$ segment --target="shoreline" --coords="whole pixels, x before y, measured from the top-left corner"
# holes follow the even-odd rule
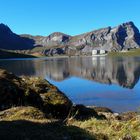
[[[19,77],[14,75],[14,74],[7,72],[6,70],[0,69],[0,78],[1,78],[1,76],[3,77],[3,74],[9,77],[9,76],[16,79],[17,78],[19,78],[22,82],[26,82],[27,86],[32,86],[30,87],[35,88],[32,90],[36,90],[36,88],[40,88],[40,91],[42,87],[32,87],[34,85],[31,85],[36,83],[37,82],[39,84],[41,84],[41,81],[43,82],[42,84],[45,84],[44,87],[45,85],[48,86],[48,84],[56,89],[56,92],[57,90],[60,95],[60,93],[68,100],[70,101],[68,102],[71,102],[72,106],[82,106],[86,108],[93,109],[102,110],[100,111],[110,112],[116,114],[120,114],[130,112],[139,112],[138,109],[135,111],[127,110],[129,111],[124,111],[120,112],[114,111],[108,107],[104,106],[88,105],[87,106],[82,104],[76,104],[72,102],[65,94],[66,93],[61,92],[58,88],[45,79],[39,78],[41,77],[38,77],[34,76],[36,77],[24,76],[19,76]],[[4,84],[2,79],[1,79],[0,80],[1,86],[3,88],[5,87],[3,86],[2,85]],[[10,79],[8,80],[12,80],[14,79]],[[8,83],[10,84],[14,83],[11,81],[13,83]],[[35,83],[33,83],[34,81]],[[20,86],[22,86],[21,84]],[[43,85],[39,85],[41,86]]]
[[[43,55],[43,56],[32,55],[27,53],[27,54],[18,53],[8,52],[5,53],[11,53],[11,55],[15,55],[17,57],[7,56],[9,57],[2,56],[0,59],[1,60],[7,60],[12,59],[10,60],[15,59],[40,59],[40,58],[44,59],[48,58],[47,59],[67,58],[82,57],[90,57],[94,58],[107,57],[139,57],[140,55],[140,49],[136,49],[139,51],[135,52],[137,51],[120,52],[111,52],[104,56],[100,55],[98,56],[94,55],[96,56],[88,55],[71,55],[73,56],[65,55],[61,55],[47,56]]]
[[[126,140],[128,137],[132,139],[137,140],[140,136],[140,116],[139,112],[128,112],[119,114],[114,112],[108,108],[104,107],[87,107],[83,105],[74,105],[70,99],[62,92],[58,88],[47,81],[38,77],[35,78],[31,77],[18,77],[13,74],[1,69],[0,70],[0,86],[1,90],[0,95],[1,96],[0,101],[0,139],[7,139],[11,140],[22,139],[28,139],[64,139],[69,139],[67,140],[75,139],[86,140],[84,139],[93,140]]]

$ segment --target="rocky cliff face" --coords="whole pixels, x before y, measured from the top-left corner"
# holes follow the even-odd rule
[[[38,46],[43,47],[49,47],[47,48],[58,46],[64,45],[68,42],[71,37],[71,36],[58,32],[57,32],[50,34],[51,35],[45,37],[41,36],[33,36],[26,34],[20,36],[22,37],[29,38],[35,41],[35,44],[33,45],[40,47]]]
[[[27,51],[31,53],[39,52],[41,54],[50,55],[67,54],[72,55],[87,54],[91,54],[92,49],[102,49],[110,51],[119,51],[123,49],[134,48],[139,48],[140,46],[140,35],[139,31],[133,22],[127,22],[113,28],[109,27],[97,30],[87,33],[80,35],[75,36],[71,36],[58,32],[53,33],[50,35],[45,37],[41,36],[21,35],[20,36],[15,34],[6,26],[4,24],[0,24],[0,48],[14,50],[29,50],[31,51]]]
[[[76,36],[71,39],[68,46],[74,46],[75,49],[75,46],[78,50],[78,47],[80,52],[81,50],[81,53],[89,53],[94,49],[101,49],[111,51],[119,51],[123,49],[132,48],[139,48],[140,46],[140,34],[138,30],[134,24],[132,23],[134,22],[128,22],[113,28],[109,27],[94,31],[81,35]],[[73,47],[70,48],[73,49]]]

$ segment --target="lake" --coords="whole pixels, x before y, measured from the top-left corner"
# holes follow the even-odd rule
[[[51,83],[55,85],[62,91],[76,104],[83,104],[89,106],[100,106],[112,108],[111,109],[116,112],[131,111],[137,111],[140,107],[140,79],[139,81],[140,75],[140,57],[111,57],[107,56],[105,57],[82,57],[60,58],[48,58],[26,59],[18,59],[4,60],[0,60],[0,68],[3,68],[19,76],[23,75],[28,76],[38,76],[47,79]]]

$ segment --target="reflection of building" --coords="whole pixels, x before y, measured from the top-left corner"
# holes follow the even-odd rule
[[[95,68],[99,65],[101,66],[99,67],[104,67],[106,62],[106,57],[104,56],[100,57],[92,57],[92,62],[93,68]]]

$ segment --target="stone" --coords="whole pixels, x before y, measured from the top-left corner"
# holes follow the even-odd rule
[[[43,111],[46,115],[47,117],[58,118],[66,118],[72,105],[72,102],[66,97],[64,93],[61,92],[58,88],[51,84],[46,80],[40,78],[22,77],[18,77],[11,73],[8,73],[7,71],[0,69],[0,90],[1,88],[0,97],[0,109],[1,111],[12,107],[23,106],[29,106],[36,107]]]

